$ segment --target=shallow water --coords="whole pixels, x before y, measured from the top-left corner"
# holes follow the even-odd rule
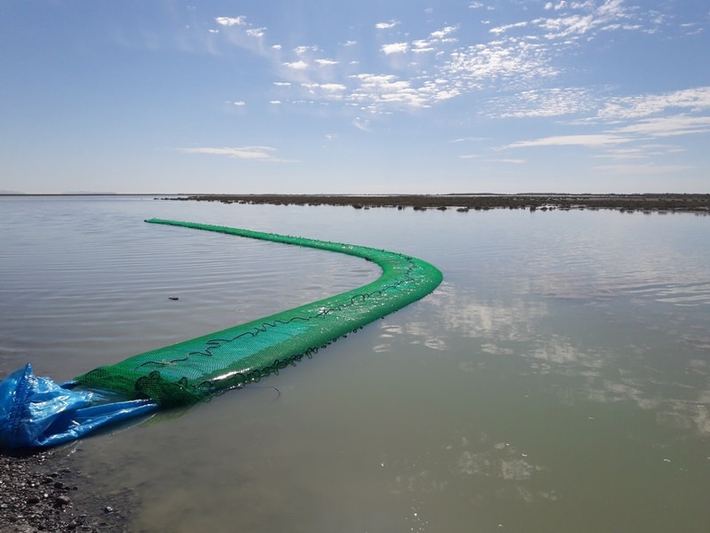
[[[166,412],[141,424],[65,447],[104,493],[132,491],[138,504],[130,526],[136,531],[365,532],[488,532],[709,531],[710,520],[710,328],[710,218],[687,215],[634,215],[603,211],[533,213],[501,210],[468,213],[313,207],[244,206],[128,198],[21,198],[0,201],[0,376],[31,359],[39,372],[63,380],[102,364],[358,286],[378,276],[375,267],[356,258],[141,222],[153,216],[237,226],[363,244],[403,251],[433,262],[444,272],[445,281],[435,293],[267,380],[184,411]]]

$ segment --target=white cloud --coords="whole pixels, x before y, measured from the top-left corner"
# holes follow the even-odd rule
[[[365,119],[361,117],[355,117],[352,122],[353,126],[362,131],[368,132],[371,131],[369,125],[369,120]]]
[[[288,68],[296,70],[304,70],[308,68],[308,63],[302,60],[297,60],[299,61],[291,62],[286,62],[282,64]]]
[[[426,48],[430,47],[432,43],[428,40],[424,39],[419,39],[411,42],[411,45],[413,49]]]
[[[710,86],[706,86],[659,94],[651,94],[627,97],[619,97],[610,99],[598,113],[599,118],[610,120],[641,118],[666,111],[670,109],[681,109],[693,111],[703,111],[710,110]]]
[[[385,29],[390,29],[395,27],[400,24],[400,22],[396,20],[389,20],[391,21],[387,21],[379,22],[375,24],[375,28],[380,30]]]
[[[490,5],[486,6],[486,5],[479,1],[473,1],[467,6],[471,9],[483,9],[485,8],[486,10],[491,11],[495,10],[495,7]]]
[[[182,148],[178,151],[188,154],[219,155],[237,159],[264,162],[283,162],[284,160],[279,159],[274,156],[275,148],[268,146],[246,146],[242,147],[208,147]]]
[[[472,159],[477,158],[480,156],[477,154],[463,154],[458,156],[459,159]]]
[[[575,135],[552,136],[516,142],[508,145],[507,148],[549,147],[550,146],[579,146],[595,148],[603,147],[625,143],[631,141],[627,137],[611,134],[581,134]]]
[[[480,137],[473,136],[469,137],[465,137],[453,139],[448,142],[452,143],[472,142],[485,141],[490,139],[487,137]]]
[[[667,93],[599,99],[587,96],[584,90],[573,90],[571,98],[564,95],[572,89],[566,89],[549,100],[549,91],[543,91],[541,98],[538,91],[525,91],[516,95],[515,105],[510,106],[510,100],[498,99],[498,105],[503,100],[503,110],[498,112],[498,116],[524,117],[537,116],[553,116],[566,111],[576,112],[583,110],[593,112],[592,116],[573,123],[589,125],[606,125],[606,131],[590,134],[551,136],[515,142],[504,148],[521,148],[559,146],[580,146],[604,151],[596,157],[618,159],[646,159],[652,156],[666,156],[684,151],[682,147],[664,144],[650,144],[648,140],[710,133],[710,87],[697,87]],[[519,105],[520,101],[532,103],[530,108]],[[679,110],[686,111],[680,114],[667,114]],[[616,147],[628,143],[634,143],[630,146]],[[592,102],[585,108],[586,101]]]
[[[339,100],[343,98],[343,93],[347,88],[345,85],[337,83],[302,83],[301,85],[304,89],[308,90],[309,94],[320,96],[327,99],[335,100]]]
[[[486,105],[486,114],[491,117],[512,118],[530,118],[559,116],[591,111],[596,108],[597,102],[589,89],[570,87],[572,88],[559,88],[526,90],[510,96],[492,98]]]
[[[646,152],[640,147],[630,147],[628,148],[609,148],[604,152],[595,156],[595,157],[600,158],[627,160],[645,159],[647,156]]]
[[[664,137],[675,136],[699,133],[704,133],[710,131],[710,116],[706,117],[697,117],[685,115],[677,115],[673,116],[661,117],[643,119],[636,123],[615,129],[616,132],[656,137]]]
[[[360,111],[375,114],[391,113],[387,108],[414,109],[424,109],[466,93],[473,92],[486,87],[513,87],[555,75],[545,48],[541,44],[524,42],[518,39],[506,38],[485,44],[456,48],[446,56],[441,49],[430,59],[435,63],[426,70],[415,67],[415,72],[405,77],[387,73],[360,73],[349,77],[355,81],[351,88],[340,89],[336,92],[325,89],[320,84],[302,80],[303,85],[314,97],[329,100],[339,100],[352,107],[358,107]],[[401,54],[411,51],[418,53],[431,52],[442,43],[451,42],[451,36],[456,30],[456,26],[446,26],[428,35],[427,39],[416,39],[410,42],[387,43],[380,48],[386,55]],[[300,62],[286,63],[291,69],[304,70],[309,66],[302,60]],[[549,107],[544,113],[552,113]],[[548,95],[546,102],[553,98]]]
[[[254,37],[259,38],[264,36],[266,28],[264,27],[259,27],[257,28],[251,28],[246,30],[247,35],[251,36],[249,37]]]
[[[430,38],[437,40],[442,40],[457,30],[457,26],[447,26],[431,33],[430,34]]]
[[[302,45],[295,48],[294,47],[294,52],[299,55],[301,55],[305,54],[309,52],[315,52],[319,51],[319,47],[315,45]]]
[[[280,81],[276,81],[272,83],[276,86],[285,87],[291,86],[291,84],[290,82]]]
[[[427,39],[415,39],[410,43],[411,51],[416,54],[428,53],[436,51],[438,47],[445,43],[452,43],[458,40],[450,35],[458,29],[456,26],[445,26],[445,27],[430,33]],[[401,45],[405,43],[397,43]]]
[[[220,32],[219,31],[218,29],[213,29],[211,28],[207,30],[209,32],[207,33],[211,33],[215,34]]]
[[[271,100],[270,99],[269,104],[274,105],[279,105],[283,103],[279,100]]]
[[[282,49],[282,45],[278,44],[275,44],[270,47],[275,50],[280,50]]]
[[[498,159],[490,159],[486,161],[497,163],[514,164],[525,164],[527,161],[524,159],[502,158]]]
[[[216,17],[215,20],[216,23],[222,26],[230,27],[233,26],[242,26],[246,25],[246,17],[242,16],[234,17],[227,17],[223,16],[221,17]]]
[[[499,26],[489,31],[499,35],[510,30],[527,26],[543,33],[538,36],[548,40],[561,40],[574,41],[586,36],[593,36],[600,31],[633,30],[653,33],[658,25],[663,24],[663,19],[653,15],[651,10],[643,16],[639,16],[635,10],[625,7],[623,0],[604,0],[597,4],[590,0],[580,2],[560,1],[556,3],[549,2],[544,6],[547,11],[565,11],[554,16],[538,18]]]
[[[520,22],[514,23],[496,27],[490,28],[489,32],[497,35],[505,32],[511,29],[518,28],[526,27],[529,23],[526,21],[522,21]]]
[[[482,83],[503,79],[508,79],[518,82],[534,79],[554,76],[558,73],[551,65],[545,48],[538,44],[511,39],[505,39],[461,48],[451,53],[448,61],[442,69],[446,77],[455,79],[459,85],[466,85],[466,89],[479,88]]]
[[[405,53],[408,49],[409,45],[405,42],[394,43],[386,44],[382,45],[381,50],[387,55],[399,53]]]
[[[235,106],[240,107],[246,106],[246,102],[242,100],[239,100],[237,101],[230,102]]]
[[[350,76],[359,83],[355,90],[348,96],[348,100],[362,105],[371,112],[376,111],[383,105],[418,108],[430,106],[428,95],[412,85],[409,81],[400,79],[393,75],[380,75],[366,73]]]
[[[381,44],[382,54],[402,60],[395,63],[399,69],[396,76],[387,70],[350,76],[353,83],[344,81],[358,60],[339,61],[326,57],[317,45],[304,45],[296,47],[290,61],[283,62],[279,45],[267,46],[247,36],[263,35],[264,28],[257,28],[243,17],[224,20],[221,25],[245,26],[239,31],[224,32],[236,44],[250,49],[271,59],[275,65],[285,67],[280,71],[284,81],[274,83],[277,87],[292,82],[311,93],[311,99],[303,102],[339,101],[364,113],[380,114],[391,113],[393,108],[423,109],[465,94],[491,88],[503,94],[518,90],[516,95],[493,98],[487,108],[492,116],[515,118],[560,116],[590,111],[599,105],[591,90],[576,88],[529,89],[547,78],[555,77],[558,73],[553,62],[570,43],[571,37],[563,39],[559,35],[578,36],[591,34],[613,24],[623,25],[638,22],[629,18],[631,13],[640,16],[641,11],[628,9],[620,0],[572,1],[554,0],[545,17],[502,25],[490,30],[495,37],[490,41],[468,46],[454,45],[457,25],[443,26],[419,38]],[[642,113],[641,108],[662,105],[648,100],[644,103],[620,99],[615,101],[607,100],[608,107],[599,112],[598,120],[609,120],[612,115]],[[682,94],[675,97],[676,107],[686,112],[695,112],[690,102],[704,102],[705,95]],[[399,20],[377,22],[376,28],[384,30],[398,26]],[[514,28],[518,28],[532,35],[505,36]],[[343,41],[340,46],[353,46],[356,41]],[[486,7],[482,2],[473,2],[470,7]],[[633,135],[630,133],[610,132],[618,136]],[[547,34],[559,34],[552,40]],[[401,64],[405,54],[407,65]]]
[[[557,11],[568,7],[568,2],[565,0],[560,0],[558,3],[548,2],[544,5],[544,9],[547,10],[553,10]]]
[[[346,86],[342,84],[334,83],[323,83],[325,84],[320,84],[320,88],[326,91],[331,92],[335,92],[344,91],[346,88]]]

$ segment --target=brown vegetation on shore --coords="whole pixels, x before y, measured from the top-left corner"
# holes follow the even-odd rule
[[[409,207],[419,211],[430,209],[446,210],[451,208],[459,212],[474,210],[505,209],[526,209],[531,211],[601,209],[610,209],[625,212],[691,212],[701,214],[710,214],[710,194],[553,194],[475,195],[458,194],[438,195],[297,195],[262,194],[228,195],[215,194],[163,197],[162,200],[187,200],[245,204],[350,206],[356,209],[386,207],[402,210]]]

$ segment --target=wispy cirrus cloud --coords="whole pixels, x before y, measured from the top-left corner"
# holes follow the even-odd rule
[[[657,94],[651,94],[612,98],[605,102],[598,114],[599,118],[607,120],[628,119],[641,118],[671,110],[710,111],[710,86],[704,86]]]
[[[489,99],[486,106],[488,116],[496,118],[512,118],[549,117],[576,114],[586,114],[586,118],[582,119],[588,123],[612,124],[637,120],[667,113],[678,112],[700,114],[710,112],[710,85],[656,94],[648,94],[629,96],[602,96],[590,88],[572,87],[563,87],[527,90],[504,96]],[[701,126],[693,120],[683,119],[678,124]]]
[[[528,161],[524,159],[510,158],[499,158],[495,159],[489,159],[485,161],[490,162],[508,164],[512,164],[517,165],[524,164]]]
[[[594,157],[624,160],[647,160],[660,157],[666,158],[685,151],[682,147],[659,143],[662,139],[710,133],[710,87],[704,86],[662,93],[617,97],[596,97],[592,95],[587,99],[584,92],[574,91],[570,94],[582,97],[582,101],[588,100],[589,104],[578,105],[576,97],[566,99],[564,104],[551,103],[537,97],[533,98],[525,92],[516,95],[513,106],[503,111],[497,111],[498,116],[521,117],[532,117],[567,111],[578,113],[586,112],[586,118],[571,123],[585,128],[603,128],[601,132],[550,136],[521,140],[505,145],[504,149],[575,146],[596,150],[600,153]],[[517,105],[519,100],[532,104],[531,108],[521,110]],[[659,169],[650,162],[644,162],[650,172]],[[511,99],[498,100],[505,106]],[[560,90],[560,95],[567,93],[570,89]]]
[[[519,141],[509,144],[504,148],[520,148],[562,146],[578,146],[596,148],[603,147],[625,143],[631,141],[626,137],[620,135],[601,133],[603,134],[586,134],[564,135],[543,137],[534,139]]]
[[[610,129],[603,133],[551,136],[519,141],[509,144],[504,148],[522,148],[560,146],[580,146],[590,148],[602,148],[632,142],[645,141],[649,139],[706,133],[710,132],[710,117],[697,117],[682,115],[644,119],[628,125]]]
[[[205,147],[179,148],[178,151],[187,154],[197,154],[223,156],[235,159],[260,162],[294,162],[292,161],[279,158],[275,156],[276,148],[268,146],[242,146],[240,147]]]
[[[470,137],[465,137],[457,138],[450,140],[449,143],[455,144],[459,143],[468,142],[473,142],[486,141],[490,139],[488,137],[474,136],[468,136]]]
[[[675,115],[673,116],[658,117],[643,119],[633,124],[618,128],[616,131],[621,133],[655,137],[667,137],[710,132],[710,116],[699,116]]]

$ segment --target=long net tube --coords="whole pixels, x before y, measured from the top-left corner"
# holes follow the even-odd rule
[[[262,318],[189,340],[136,355],[116,364],[100,367],[76,378],[76,382],[84,387],[114,391],[130,398],[150,398],[164,407],[188,404],[259,379],[311,354],[342,336],[424,297],[435,289],[442,281],[442,273],[429,263],[404,254],[361,246],[205,224],[149,218],[148,223],[171,225],[330,251],[359,257],[375,263],[383,270],[378,279],[361,287]]]

